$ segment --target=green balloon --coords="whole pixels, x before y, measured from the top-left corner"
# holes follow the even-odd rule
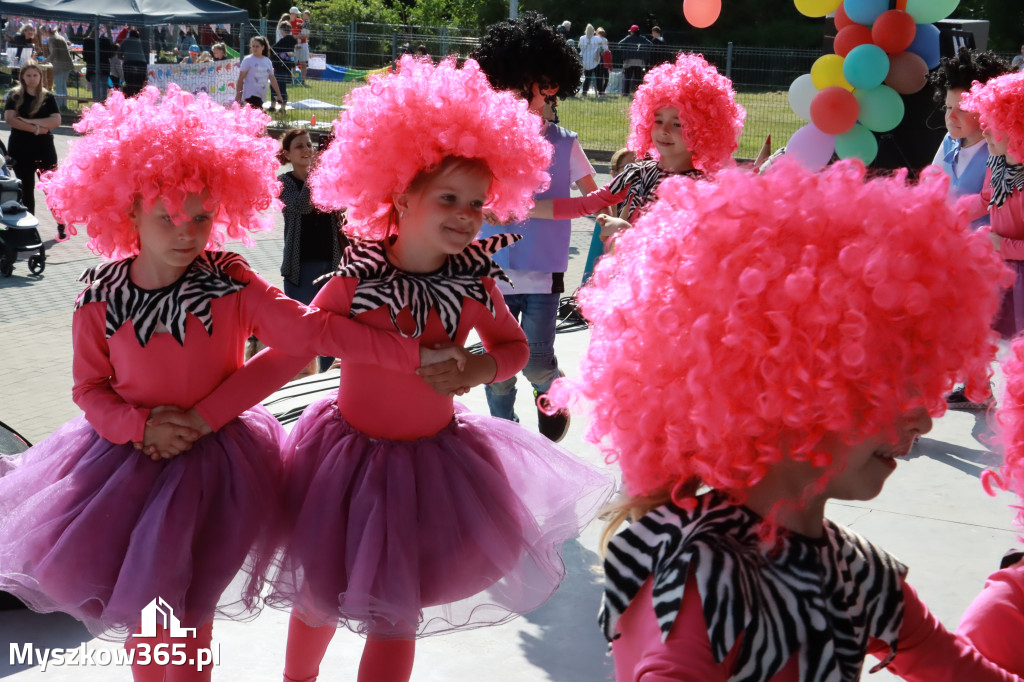
[[[842,159],[860,158],[865,164],[869,164],[877,157],[878,145],[875,135],[867,128],[860,124],[855,124],[850,130],[835,137],[835,149],[837,156]]]
[[[904,104],[899,94],[889,86],[882,85],[868,90],[854,90],[853,93],[859,104],[859,110],[858,121],[871,131],[880,132],[886,132],[896,127],[902,121],[905,111]]]
[[[960,0],[907,0],[906,12],[912,16],[916,24],[931,24],[946,18],[957,8]]]

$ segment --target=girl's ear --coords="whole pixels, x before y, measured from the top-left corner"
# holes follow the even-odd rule
[[[409,204],[409,197],[408,193],[393,194],[393,201],[395,208],[399,214],[404,214],[408,210]]]

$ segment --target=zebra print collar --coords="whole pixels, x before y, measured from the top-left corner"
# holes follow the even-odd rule
[[[904,611],[901,581],[907,570],[902,564],[855,533],[826,520],[824,538],[817,539],[791,535],[780,537],[778,545],[766,550],[757,534],[762,519],[744,507],[731,504],[725,496],[713,491],[699,497],[692,513],[670,503],[652,510],[610,541],[605,563],[606,585],[599,621],[609,642],[618,636],[615,632],[617,621],[649,577],[653,582],[653,605],[664,640],[678,616],[688,578],[692,573],[702,598],[704,618],[714,658],[720,664],[742,637],[742,643],[729,682],[764,682],[778,673],[794,654],[799,655],[800,682],[854,682],[859,679],[869,637],[880,639],[890,647],[889,657],[874,669],[886,666],[894,656]]]
[[[351,317],[386,306],[397,330],[397,316],[405,307],[410,310],[416,328],[411,337],[418,337],[423,333],[430,310],[436,310],[448,336],[454,341],[459,326],[464,298],[481,303],[494,315],[494,306],[481,278],[488,277],[511,283],[501,268],[491,260],[491,256],[499,250],[520,240],[523,236],[515,234],[498,234],[472,243],[459,254],[450,256],[440,269],[431,273],[409,273],[395,268],[387,259],[383,242],[354,242],[344,253],[338,269],[330,276],[354,277],[358,280],[350,311]]]
[[[246,261],[238,254],[219,251],[206,251],[196,258],[178,281],[164,288],[153,290],[141,289],[130,282],[129,271],[133,258],[103,264],[85,271],[78,280],[88,285],[76,302],[76,308],[95,302],[106,302],[106,339],[110,337],[129,320],[133,323],[137,340],[144,347],[161,326],[165,327],[179,344],[184,344],[187,315],[192,314],[202,323],[208,334],[213,332],[211,301],[241,290],[247,284],[231,278],[227,271],[231,265],[239,263],[248,268]]]
[[[1006,157],[1002,155],[994,155],[989,157],[987,164],[988,168],[992,169],[991,180],[991,185],[993,192],[989,207],[1000,207],[1014,192],[1024,190],[1024,165],[1009,165],[1006,161]]]
[[[703,177],[703,173],[695,169],[676,174],[661,169],[655,159],[645,159],[627,165],[625,169],[617,176],[613,180],[609,188],[613,194],[618,194],[624,189],[628,188],[626,201],[627,215],[632,216],[635,211],[645,206],[648,201],[652,200],[655,192],[660,183],[667,177],[674,175],[688,176],[698,178]]]

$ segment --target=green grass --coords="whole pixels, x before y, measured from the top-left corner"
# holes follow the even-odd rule
[[[629,126],[629,98],[611,95],[603,98],[589,97],[575,97],[560,102],[558,110],[562,125],[578,133],[583,149],[612,152],[624,146]],[[737,97],[748,113],[736,158],[751,159],[757,155],[767,135],[771,133],[773,150],[784,144],[803,123],[791,112],[786,91],[757,92],[740,92]],[[307,85],[288,85],[289,99],[293,101],[312,98],[335,104],[342,104],[346,95],[364,82],[333,82],[313,80]],[[293,110],[285,113],[274,114],[274,120],[287,126],[309,122],[311,113],[316,113],[318,124],[327,125],[337,114],[337,110]],[[85,89],[69,88],[71,96],[87,96]]]

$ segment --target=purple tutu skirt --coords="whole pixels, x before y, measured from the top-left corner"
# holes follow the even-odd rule
[[[246,412],[216,433],[198,440],[191,450],[172,459],[155,462],[128,445],[116,445],[100,437],[83,417],[76,418],[24,453],[14,467],[0,479],[0,589],[14,594],[37,612],[67,612],[82,621],[93,635],[121,640],[138,626],[142,609],[158,596],[168,603],[184,626],[197,627],[216,616],[240,619],[257,615],[265,576],[280,538],[280,447],[285,435],[278,422],[261,406]]]
[[[1010,288],[1004,291],[1001,308],[992,327],[1005,339],[1011,339],[1024,329],[1024,261],[1014,260],[1007,260],[1003,263],[1015,273],[1014,281]]]
[[[512,422],[457,410],[452,422],[436,435],[413,441],[376,440],[354,429],[341,417],[331,396],[312,403],[296,424],[285,447],[286,503],[290,533],[267,602],[274,607],[297,607],[297,614],[312,626],[341,624],[359,633],[387,637],[425,636],[502,623],[542,605],[555,591],[566,573],[559,553],[564,542],[578,534],[610,496],[612,483],[607,476],[558,446]]]

